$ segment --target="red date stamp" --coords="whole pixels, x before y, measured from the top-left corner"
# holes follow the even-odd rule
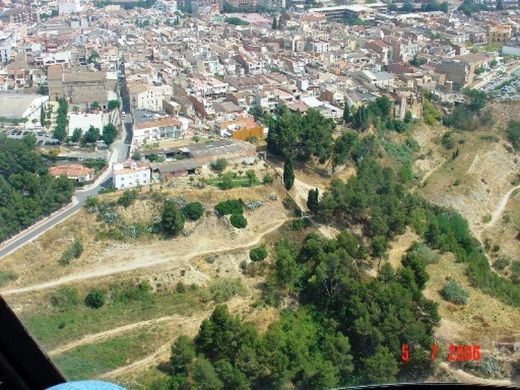
[[[464,345],[450,344],[448,348],[448,352],[446,357],[449,362],[462,361],[480,361],[480,345]],[[411,348],[406,344],[402,344],[401,349],[401,359],[405,364],[412,358],[413,348]],[[434,343],[431,348],[431,358],[434,362],[439,356],[439,348],[438,344]]]

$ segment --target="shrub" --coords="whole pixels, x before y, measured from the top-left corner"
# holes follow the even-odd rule
[[[215,171],[220,173],[224,171],[228,165],[228,161],[224,158],[220,158],[210,164],[210,168]]]
[[[83,251],[83,247],[82,242],[78,239],[77,238],[70,244],[69,244],[63,253],[59,261],[60,264],[70,264],[71,260],[75,259],[80,257]]]
[[[146,280],[145,280],[138,283],[137,285],[131,284],[126,285],[114,293],[114,301],[124,302],[123,303],[134,300],[144,300],[150,298],[152,289],[150,283]]]
[[[518,262],[513,262],[511,269],[512,274],[511,275],[511,280],[514,282],[512,283],[519,284],[520,282],[520,262],[516,261]]]
[[[241,214],[232,214],[230,218],[230,221],[232,225],[236,228],[245,228],[247,225],[247,219]]]
[[[462,288],[457,282],[450,280],[443,287],[440,291],[441,296],[448,301],[456,304],[463,305],[466,303],[468,295],[467,291]]]
[[[493,268],[497,269],[498,270],[502,270],[509,266],[511,262],[509,258],[505,257],[501,257],[493,263]]]
[[[221,215],[237,214],[241,214],[243,213],[243,209],[242,205],[240,201],[235,199],[231,199],[233,200],[227,200],[219,203],[215,206],[215,210]]]
[[[230,172],[223,174],[221,182],[219,182],[218,186],[221,190],[225,190],[233,188],[235,185],[233,179],[234,178],[232,173]]]
[[[50,295],[49,300],[51,306],[58,308],[61,310],[63,310],[79,304],[79,298],[77,292],[74,288],[67,287],[63,287],[58,289]]]
[[[204,212],[204,208],[201,202],[192,202],[190,203],[189,203],[183,208],[183,212],[186,218],[194,221],[200,219]]]
[[[307,228],[311,226],[311,221],[306,217],[302,218],[298,218],[291,221],[291,226],[292,230],[297,231]]]
[[[105,303],[105,295],[103,291],[97,288],[93,288],[87,295],[85,299],[85,305],[91,308],[95,308],[96,309],[102,307]]]
[[[200,300],[204,302],[209,302],[211,299],[217,303],[222,303],[228,300],[234,296],[242,293],[244,289],[239,278],[224,278],[215,280],[207,289],[200,290]]]
[[[16,280],[18,278],[18,274],[13,271],[4,270],[0,270],[0,287],[8,283],[8,282]]]
[[[137,191],[135,190],[125,190],[122,195],[121,195],[117,201],[117,204],[122,206],[125,208],[129,207],[130,205],[134,203],[137,198]]]
[[[251,260],[255,262],[264,260],[267,256],[267,251],[265,245],[264,245],[257,247],[250,250],[249,256]]]
[[[271,184],[273,182],[273,178],[270,174],[266,174],[265,176],[264,174],[263,181],[262,179],[263,184]]]

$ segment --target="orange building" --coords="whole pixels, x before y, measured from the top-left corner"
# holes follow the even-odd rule
[[[244,116],[233,120],[224,121],[219,124],[220,136],[230,136],[232,139],[245,141],[250,137],[255,137],[259,139],[264,139],[264,128],[255,122],[254,118],[248,116]]]

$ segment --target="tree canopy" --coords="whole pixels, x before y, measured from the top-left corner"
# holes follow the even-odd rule
[[[50,214],[69,202],[75,189],[73,183],[65,177],[54,178],[48,174],[47,169],[38,153],[32,149],[35,145],[21,140],[14,140],[0,135],[0,194],[0,242],[36,222],[40,218]]]

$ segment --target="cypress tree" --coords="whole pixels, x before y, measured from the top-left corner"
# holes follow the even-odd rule
[[[295,178],[292,164],[292,160],[289,158],[287,159],[286,159],[284,164],[283,179],[284,184],[286,189],[289,190],[293,187],[294,182],[294,178]]]

